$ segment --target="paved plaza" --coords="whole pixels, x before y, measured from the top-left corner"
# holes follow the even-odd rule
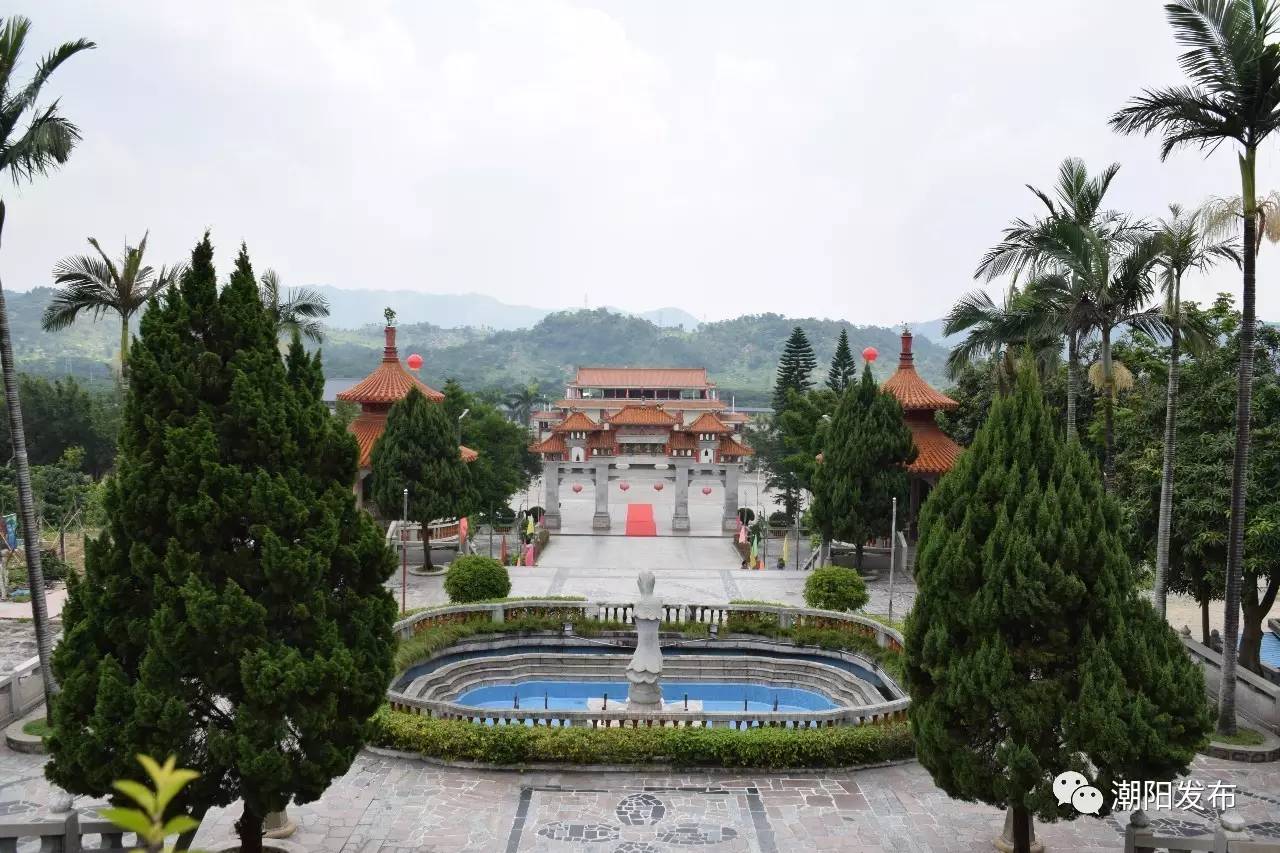
[[[815,851],[956,853],[989,850],[1002,825],[1002,813],[988,806],[952,800],[934,786],[926,771],[915,762],[859,771],[789,776],[754,773],[523,773],[442,769],[417,760],[365,752],[318,802],[289,809],[300,828],[290,840],[311,853],[406,853],[420,851],[492,853],[669,853],[692,849],[716,853],[797,853]],[[1220,780],[1237,786],[1236,806],[1258,839],[1280,839],[1280,764],[1245,765],[1198,757],[1191,775],[1207,785]],[[13,753],[0,746],[0,816],[41,814],[50,792],[42,774],[43,757]],[[1114,851],[1122,848],[1125,815],[1037,826],[1038,835],[1050,851]],[[1170,811],[1151,815],[1161,830],[1195,835],[1214,822],[1212,814]],[[205,849],[231,836],[238,806],[211,811],[196,841]]]

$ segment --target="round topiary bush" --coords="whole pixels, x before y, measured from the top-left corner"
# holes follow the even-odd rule
[[[804,599],[807,605],[814,608],[838,611],[855,611],[865,606],[869,599],[864,582],[857,572],[851,569],[837,566],[827,566],[813,571],[806,580],[804,590]]]
[[[444,588],[452,603],[463,603],[507,597],[511,589],[511,582],[507,571],[497,559],[478,555],[465,555],[457,558],[451,563],[444,580]]]

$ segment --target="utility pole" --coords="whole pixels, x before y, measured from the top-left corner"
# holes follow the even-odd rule
[[[400,534],[402,557],[402,596],[401,609],[402,617],[407,608],[407,548],[408,538],[407,519],[409,490],[407,486],[403,491],[403,497],[402,518],[400,528]]]
[[[893,614],[893,605],[894,577],[896,561],[896,540],[897,536],[896,525],[897,499],[893,496],[892,501],[891,521],[890,554],[889,586],[888,591],[889,600],[888,605],[888,615],[891,621]]]

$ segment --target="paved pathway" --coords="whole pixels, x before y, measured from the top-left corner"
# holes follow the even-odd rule
[[[953,853],[991,850],[990,841],[1001,829],[1002,813],[988,806],[954,801],[938,790],[917,763],[860,771],[796,776],[729,772],[706,774],[515,773],[442,769],[414,760],[366,754],[315,803],[289,809],[300,828],[291,840],[312,853],[405,853],[409,851],[547,853],[673,853],[693,847],[712,853],[781,853],[825,851]],[[1237,807],[1257,837],[1280,841],[1280,764],[1245,765],[1197,757],[1191,775],[1206,784],[1220,780],[1238,785]],[[0,815],[40,814],[48,801],[49,786],[42,776],[43,757],[15,754],[0,745]],[[1050,851],[1093,852],[1121,850],[1124,815],[1037,826],[1037,832]],[[238,807],[212,811],[196,842],[206,848],[231,835]],[[1212,822],[1212,816],[1177,811],[1152,814],[1162,828],[1193,835]]]

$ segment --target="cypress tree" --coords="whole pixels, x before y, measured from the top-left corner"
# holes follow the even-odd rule
[[[827,431],[822,463],[816,466],[814,478],[814,516],[825,537],[856,543],[856,567],[862,568],[863,543],[875,536],[888,534],[890,528],[893,498],[905,499],[908,485],[904,466],[915,460],[916,452],[912,436],[905,424],[900,404],[893,396],[880,390],[867,365],[859,383],[848,388],[842,396]]]
[[[445,405],[430,402],[414,387],[405,397],[394,405],[388,414],[385,431],[374,447],[371,455],[372,477],[372,494],[381,511],[388,516],[398,517],[402,507],[403,489],[409,488],[409,519],[423,523],[424,564],[429,570],[432,566],[428,524],[434,520],[462,516],[472,510],[474,501],[470,474],[459,452],[459,425]]]
[[[1084,773],[1104,794],[1104,810],[1109,809],[1111,783],[1119,779],[1162,779],[1184,771],[1210,726],[1202,679],[1170,629],[1138,594],[1135,573],[1123,552],[1118,505],[1104,491],[1096,467],[1076,442],[1061,438],[1031,370],[1022,370],[1013,394],[995,399],[989,417],[953,471],[943,478],[922,509],[916,573],[918,595],[906,627],[907,685],[912,696],[911,725],[919,759],[949,796],[1012,808],[1016,850],[1028,851],[1031,816],[1052,820],[1077,816],[1071,805],[1058,806],[1051,781],[1067,769]]]
[[[838,394],[842,394],[854,381],[856,376],[856,365],[849,344],[847,330],[842,328],[839,337],[826,382],[827,387]]]
[[[801,395],[813,386],[812,374],[817,364],[812,347],[801,327],[797,326],[793,330],[784,347],[777,371],[773,397],[773,407],[776,415],[785,410],[788,404],[788,391],[794,391]]]
[[[382,700],[392,672],[394,602],[383,586],[395,563],[374,522],[356,508],[350,486],[356,471],[356,445],[321,403],[322,367],[296,340],[282,362],[272,320],[259,300],[255,278],[243,247],[229,283],[219,294],[207,233],[180,284],[146,311],[132,355],[117,471],[105,493],[107,529],[87,547],[85,579],[73,584],[64,614],[65,636],[53,663],[65,688],[54,705],[49,778],[72,792],[94,796],[110,795],[112,779],[133,776],[134,754],[176,755],[178,763],[202,774],[180,796],[196,813],[243,798],[244,811],[238,826],[243,851],[260,851],[263,817],[273,810],[318,799],[333,778],[346,772],[363,742],[366,721]]]

